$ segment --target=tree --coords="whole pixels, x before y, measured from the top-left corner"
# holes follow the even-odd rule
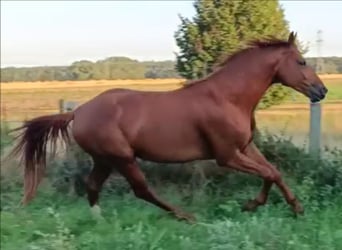
[[[194,6],[196,13],[192,20],[180,16],[181,22],[179,28],[175,33],[175,39],[181,53],[177,54],[176,68],[180,75],[188,79],[195,79],[203,77],[212,71],[215,64],[224,56],[233,52],[239,48],[244,42],[269,36],[282,39],[287,39],[289,31],[288,27],[288,23],[285,19],[283,10],[277,0],[236,0],[232,1],[224,0],[196,0]],[[277,85],[271,87],[268,92],[261,101],[259,107],[264,108],[268,107],[281,101],[288,95],[289,91],[287,88]]]
[[[76,80],[87,80],[92,79],[93,75],[93,68],[94,66],[93,62],[86,60],[83,60],[75,62],[70,66],[73,77]]]

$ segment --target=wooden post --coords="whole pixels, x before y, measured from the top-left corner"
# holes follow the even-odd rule
[[[74,101],[65,101],[64,99],[60,99],[59,102],[59,113],[61,113],[68,112],[73,110],[77,107],[78,103]]]
[[[72,111],[77,107],[78,103],[74,101],[67,101],[66,103],[65,101],[64,108],[65,112],[69,112]]]
[[[3,119],[6,124],[7,121],[7,110],[6,103],[4,103],[2,107],[2,109]]]
[[[64,111],[64,102],[65,104],[64,99],[60,99],[59,102],[59,113],[64,113],[65,109]]]
[[[309,153],[318,158],[320,157],[321,141],[321,104],[318,102],[314,103],[310,103],[310,124]]]

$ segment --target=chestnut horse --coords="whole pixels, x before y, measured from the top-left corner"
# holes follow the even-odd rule
[[[154,162],[173,163],[186,162],[196,160],[215,159],[219,166],[259,176],[263,179],[263,186],[256,198],[245,203],[244,210],[254,210],[259,206],[265,204],[272,184],[279,188],[287,202],[296,214],[304,212],[301,205],[282,178],[280,173],[274,165],[268,162],[253,143],[254,111],[259,101],[272,83],[281,83],[298,91],[307,96],[313,102],[322,100],[328,91],[313,69],[306,65],[295,43],[296,36],[292,31],[287,40],[267,39],[250,43],[248,47],[227,58],[213,73],[183,88],[165,92],[148,92],[120,89],[112,89],[102,93],[80,106],[72,112],[39,117],[26,122],[23,126],[15,130],[22,130],[19,142],[13,152],[22,155],[25,167],[23,204],[28,203],[34,196],[46,168],[47,143],[51,140],[53,148],[60,135],[66,143],[70,138],[68,124],[72,121],[72,136],[81,148],[92,157],[94,165],[87,182],[87,196],[91,207],[97,206],[100,190],[114,168],[126,179],[137,197],[149,202],[169,212],[180,219],[193,220],[193,216],[169,204],[158,197],[147,184],[145,178],[136,161],[137,157]]]

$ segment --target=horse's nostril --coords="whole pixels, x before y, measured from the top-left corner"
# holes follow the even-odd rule
[[[324,86],[323,87],[322,85],[321,90],[320,92],[323,94],[321,95],[325,95],[327,92],[328,91],[326,87]]]
[[[319,85],[319,87],[323,93],[327,93],[328,91],[328,89],[322,84],[317,84],[318,87]]]

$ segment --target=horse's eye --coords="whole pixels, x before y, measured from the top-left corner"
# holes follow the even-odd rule
[[[304,66],[306,65],[306,61],[304,60],[300,60],[299,59],[298,64]]]

